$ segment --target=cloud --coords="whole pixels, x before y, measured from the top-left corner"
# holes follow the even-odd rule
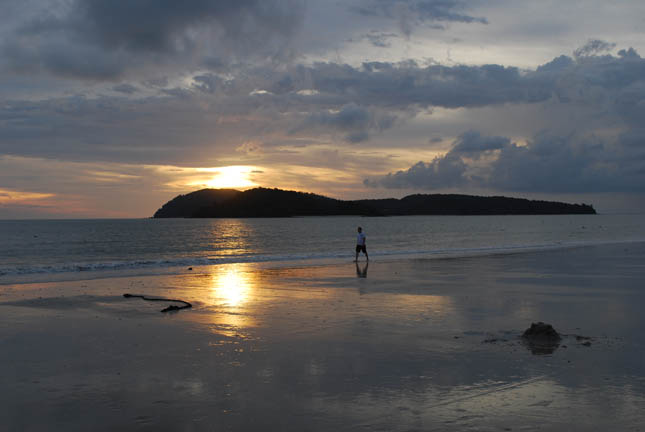
[[[601,107],[601,98],[606,102],[614,101],[619,105],[632,103],[629,97],[639,98],[645,83],[645,61],[632,49],[620,51],[618,56],[588,56],[576,58],[561,56],[533,70],[524,70],[515,67],[492,64],[475,66],[463,65],[448,66],[435,64],[422,66],[413,61],[397,62],[366,62],[359,66],[326,62],[315,63],[309,66],[297,66],[280,75],[270,77],[264,88],[288,97],[290,93],[305,89],[316,91],[317,96],[308,99],[308,103],[329,102],[340,104],[354,103],[367,107],[379,107],[392,110],[422,110],[434,107],[453,108],[471,108],[510,104],[534,104],[547,102],[555,98],[564,103],[571,102]]]
[[[380,48],[390,48],[391,46],[390,39],[394,39],[400,36],[395,33],[389,33],[372,30],[368,33],[364,34],[360,39],[364,39],[368,41],[372,46]]]
[[[125,84],[121,84],[113,86],[112,89],[113,91],[126,94],[133,94],[137,92],[138,88],[135,86],[130,84],[124,83]]]
[[[385,176],[375,180],[367,179],[363,182],[366,186],[377,187],[382,187],[394,189],[440,189],[460,186],[464,185],[468,182],[464,176],[467,169],[466,164],[457,156],[451,154],[444,157],[438,157],[427,163],[420,161],[408,169],[390,173]]]
[[[536,73],[525,74],[517,68],[497,65],[469,66],[463,65],[454,66],[432,65],[423,68],[414,62],[391,63],[381,62],[368,62],[359,67],[333,63],[317,63],[310,67],[302,67],[295,70],[297,82],[307,81],[311,82],[311,87],[324,95],[331,95],[351,97],[355,102],[365,105],[399,108],[440,106],[449,108],[482,106],[505,103],[538,102],[549,99],[552,95],[555,83],[554,78]]]
[[[406,170],[402,170],[379,177],[365,179],[365,185],[372,187],[436,190],[459,186],[502,191],[524,192],[561,193],[645,192],[645,131],[639,130],[622,135],[614,142],[609,142],[588,134],[576,134],[568,136],[557,136],[547,133],[539,134],[525,145],[520,145],[505,137],[486,137],[474,131],[467,132],[455,140],[450,151],[428,163],[418,162]],[[483,166],[479,160],[488,155]]]
[[[240,146],[236,148],[236,151],[249,155],[256,155],[262,153],[263,150],[261,142],[255,141],[247,141],[243,142]]]
[[[364,16],[372,16],[388,18],[397,21],[400,30],[405,36],[409,37],[416,26],[426,23],[441,22],[450,22],[473,23],[487,24],[489,22],[483,17],[477,17],[469,15],[462,11],[467,8],[463,1],[455,0],[364,0],[361,5],[351,7],[351,10]]]
[[[32,13],[15,14],[23,20],[3,37],[0,47],[3,67],[16,71],[33,73],[41,71],[58,76],[97,80],[111,80],[124,76],[128,71],[162,67],[166,69],[208,67],[215,56],[230,63],[241,59],[273,57],[280,60],[291,55],[289,41],[302,22],[303,6],[299,0],[196,0],[188,2],[178,2],[171,0],[144,0],[121,2],[105,0],[48,1],[25,2],[24,9]]]
[[[387,149],[386,154],[404,155],[379,168],[377,172],[391,173],[387,180],[370,176],[371,186],[433,188],[467,185],[501,189],[582,190],[586,187],[599,189],[604,181],[608,190],[638,190],[643,145],[642,120],[645,116],[645,62],[635,50],[627,49],[613,55],[592,55],[576,58],[561,56],[531,71],[500,65],[420,65],[414,62],[368,62],[358,66],[326,62],[272,68],[265,65],[237,68],[236,73],[196,72],[183,78],[110,85],[107,92],[91,97],[75,96],[36,100],[5,101],[0,106],[0,154],[82,161],[109,161],[123,163],[194,164],[207,160],[210,165],[238,164],[246,159],[274,162],[293,151],[292,163],[297,163],[301,148],[322,145],[344,146],[343,142],[357,143],[351,149]],[[428,143],[428,137],[457,137],[448,156],[432,159],[446,139]],[[332,159],[313,158],[311,163],[332,164]],[[433,154],[411,159],[417,149]],[[533,167],[549,174],[542,181]],[[629,174],[620,182],[616,173],[623,170]],[[511,116],[516,112],[524,113],[519,122]],[[140,89],[132,94],[126,84]],[[479,131],[458,135],[469,128]],[[399,173],[392,168],[407,167]]]
[[[592,137],[573,136],[565,137],[543,134],[536,137],[524,147],[514,144],[508,145],[501,150],[498,158],[491,165],[491,172],[488,182],[489,186],[496,189],[518,191],[561,192],[588,192],[609,187],[607,175],[601,175],[603,170],[596,170],[599,155],[609,156],[610,152],[604,147],[602,143]]]
[[[355,143],[367,140],[369,137],[369,131],[374,130],[379,131],[390,128],[396,122],[396,118],[393,114],[371,111],[354,103],[350,103],[343,106],[338,110],[334,111],[329,110],[321,111],[311,114],[298,126],[291,131],[292,134],[304,131],[319,131],[323,133],[331,131],[338,131],[346,134],[344,139],[349,142]]]
[[[455,142],[451,152],[455,154],[470,156],[477,159],[484,153],[502,149],[506,147],[510,144],[510,140],[505,137],[486,137],[475,131],[469,131],[460,136]]]
[[[209,93],[214,93],[218,87],[222,84],[223,80],[216,75],[212,74],[205,74],[201,75],[193,76],[194,87],[204,92]]]
[[[591,39],[586,44],[579,48],[574,51],[574,57],[578,58],[587,56],[598,55],[598,54],[610,51],[615,48],[616,44],[596,39]]]
[[[200,119],[204,112],[203,108],[193,105],[193,99],[177,97],[150,97],[142,99],[118,97],[87,98],[75,96],[63,98],[55,98],[43,101],[11,101],[0,106],[0,154],[18,155],[69,160],[93,160],[129,162],[184,160],[191,150],[185,144],[197,145],[216,127]]]
[[[49,193],[27,192],[23,191],[13,190],[4,189],[0,188],[0,205],[4,204],[27,203],[31,203],[48,198],[54,197],[54,194]]]
[[[468,131],[456,139],[451,150],[443,156],[437,157],[427,163],[420,161],[406,170],[401,170],[376,179],[367,179],[363,182],[366,186],[405,189],[413,188],[420,189],[442,189],[467,185],[481,182],[479,178],[469,173],[469,167],[464,158],[479,159],[484,154],[499,150],[509,145],[510,139],[503,137],[486,137],[475,131]]]

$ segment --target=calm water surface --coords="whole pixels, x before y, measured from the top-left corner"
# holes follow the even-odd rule
[[[326,217],[247,219],[165,219],[0,221],[0,283],[35,280],[39,277],[86,272],[103,272],[107,275],[123,272],[161,271],[179,267],[231,263],[292,263],[340,262],[352,259],[357,225],[362,226],[367,234],[369,255],[377,259],[416,256],[472,255],[597,243],[645,240],[645,229],[641,215],[560,215],[552,216],[414,216],[365,218],[361,217]]]

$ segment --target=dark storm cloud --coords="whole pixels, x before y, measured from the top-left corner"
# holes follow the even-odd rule
[[[303,66],[296,70],[296,81],[310,83],[312,88],[325,95],[337,95],[349,98],[362,105],[402,108],[414,107],[425,108],[436,106],[449,108],[482,106],[506,103],[530,103],[543,101],[550,98],[554,89],[555,77],[539,73],[522,73],[518,68],[495,65],[471,66],[460,65],[453,66],[431,65],[424,68],[413,62],[396,63],[370,62],[358,67],[333,63],[318,63],[310,67]]]
[[[152,65],[169,67],[177,60],[182,68],[211,65],[214,55],[224,55],[228,61],[255,55],[289,56],[288,40],[302,21],[302,3],[298,0],[195,0],[188,2],[179,2],[172,0],[144,0],[120,2],[109,0],[76,0],[78,1],[52,3],[51,8],[44,2],[40,10],[4,37],[0,47],[4,66],[22,72],[43,71],[62,76],[101,80],[116,78],[129,70]]]
[[[543,134],[536,137],[525,146],[510,144],[501,150],[498,159],[492,164],[490,177],[488,181],[490,187],[503,190],[551,192],[600,192],[599,188],[612,190],[618,181],[609,182],[605,170],[596,169],[603,160],[612,154],[599,140],[588,136],[573,136],[563,137]]]
[[[200,24],[212,25],[214,30],[222,32],[224,37],[235,38],[243,35],[248,37],[251,29],[260,33],[267,30],[288,35],[292,31],[295,19],[299,19],[298,3],[290,1],[262,0],[192,0],[188,2],[179,2],[175,0],[142,0],[122,2],[115,2],[111,0],[84,0],[77,3],[73,18],[80,34],[88,36],[107,49],[161,53],[190,49],[199,42],[188,34],[188,30]]]
[[[484,153],[505,148],[509,145],[510,141],[507,137],[484,137],[479,133],[474,131],[470,131],[457,138],[451,151],[456,154],[469,155],[475,158],[479,158],[483,152]]]
[[[433,65],[423,67],[412,61],[398,63],[378,62],[365,63],[358,67],[334,63],[317,63],[310,66],[297,66],[285,73],[269,77],[263,87],[274,93],[273,102],[302,111],[317,111],[321,109],[339,110],[345,105],[352,103],[370,110],[378,109],[398,116],[414,116],[417,112],[436,108],[473,108],[515,104],[530,105],[552,103],[561,111],[578,112],[580,116],[594,116],[584,119],[591,124],[571,124],[571,129],[609,126],[614,122],[626,123],[631,127],[638,127],[645,115],[645,61],[633,49],[619,51],[618,55],[587,56],[577,57],[561,56],[533,70],[525,70],[497,65],[468,66],[462,65],[453,66]],[[314,91],[315,95],[301,97],[296,94],[301,90]],[[549,117],[547,111],[541,117]]]
[[[447,155],[444,157],[436,158],[427,164],[421,161],[404,171],[398,171],[394,173],[390,173],[385,176],[378,179],[367,179],[363,182],[366,186],[377,187],[382,187],[396,189],[439,189],[455,187],[466,185],[468,182],[464,175],[467,169],[466,165],[460,158],[453,155]]]
[[[411,188],[426,189],[440,189],[461,186],[481,181],[477,178],[468,177],[468,166],[463,159],[464,156],[479,159],[481,155],[508,146],[510,142],[506,137],[486,137],[475,131],[469,131],[458,138],[453,144],[452,150],[443,156],[437,157],[427,163],[420,161],[408,169],[395,172],[377,179],[365,179],[366,186],[407,189]]]
[[[579,134],[562,137],[546,133],[540,134],[525,145],[519,145],[504,137],[484,137],[476,132],[469,132],[457,139],[448,153],[427,163],[419,162],[408,169],[395,172],[379,178],[365,179],[365,185],[375,187],[435,190],[458,186],[506,191],[560,193],[617,192],[645,192],[645,132],[640,130],[624,134],[614,142],[609,142],[590,135]],[[468,158],[478,160],[486,153],[496,152],[491,161],[483,167],[476,167]]]
[[[121,53],[107,53],[96,47],[80,43],[73,47],[66,41],[59,38],[49,38],[45,37],[37,42],[32,42],[30,38],[23,38],[12,43],[5,43],[0,46],[0,52],[2,56],[1,64],[13,71],[23,74],[37,72],[43,70],[50,74],[68,78],[80,78],[96,80],[107,80],[119,77],[132,61],[128,56]]]
[[[464,1],[454,0],[365,0],[358,6],[353,6],[351,10],[365,16],[372,16],[383,17],[396,20],[402,33],[409,37],[415,26],[427,22],[450,22],[477,23],[488,24],[486,18],[471,16],[464,12],[467,6]]]

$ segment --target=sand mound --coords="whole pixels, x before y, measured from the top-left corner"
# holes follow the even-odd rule
[[[532,323],[530,328],[526,329],[522,336],[524,338],[533,341],[542,343],[546,343],[550,342],[555,343],[559,342],[561,338],[560,334],[554,329],[552,325],[541,322]]]

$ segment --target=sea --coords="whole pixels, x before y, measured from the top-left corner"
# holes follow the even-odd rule
[[[358,225],[366,234],[370,261],[426,258],[426,259],[526,252],[600,244],[645,241],[645,227],[643,215],[600,214],[596,215],[482,216],[308,217],[252,219],[119,219],[51,220],[0,220],[0,284],[26,283],[184,272],[189,267],[212,269],[219,265],[246,263],[261,266],[299,266],[337,264],[353,260]]]

